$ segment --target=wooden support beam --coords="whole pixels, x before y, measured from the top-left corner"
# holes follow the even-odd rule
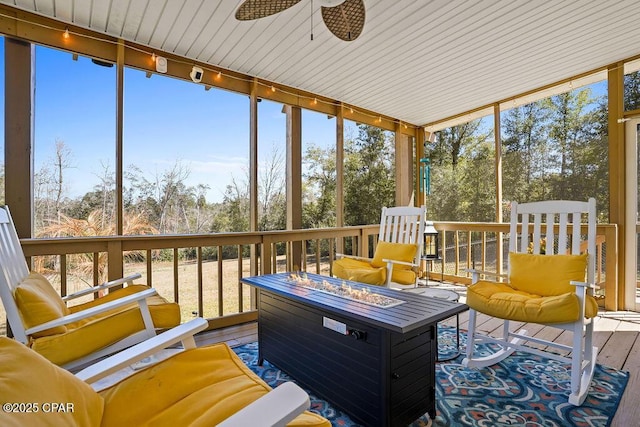
[[[336,119],[336,227],[340,227],[344,226],[344,113],[344,107],[341,103],[337,110]],[[344,238],[338,238],[336,242],[336,251],[339,253],[344,253]]]
[[[35,106],[34,96],[35,92],[35,50],[32,44],[19,40],[5,37],[5,138],[5,203],[10,207],[17,232],[20,238],[31,238],[33,231],[33,187],[32,183],[33,169],[34,116]]]
[[[625,149],[624,124],[617,121],[624,116],[623,92],[624,88],[624,68],[622,63],[612,65],[608,72],[608,128],[609,150],[608,154],[609,160],[609,223],[617,224],[619,236],[617,248],[611,248],[607,247],[607,251],[616,249],[618,253],[618,260],[617,271],[607,271],[607,279],[610,275],[617,275],[617,295],[605,294],[605,309],[614,310],[624,306],[625,282],[625,274],[618,274],[625,271],[625,240],[626,226],[625,213],[627,208],[625,197],[625,179],[626,171],[625,160],[626,156]],[[629,224],[635,228],[636,224]],[[635,286],[635,282],[628,285]]]
[[[123,134],[124,108],[124,66],[125,52],[124,43],[121,39],[118,44],[116,67],[116,141],[115,154],[115,177],[116,189],[115,193],[116,229],[116,235],[123,235],[124,214],[123,207]]]
[[[285,105],[284,109],[286,114],[286,224],[287,230],[302,229],[302,116],[301,108]],[[298,241],[294,241],[291,245],[292,251],[290,259],[292,269],[300,269],[302,266],[302,242]]]
[[[501,134],[501,127],[500,104],[496,103],[494,106],[494,121],[495,175],[496,196],[495,213],[496,222],[500,223],[503,222],[502,200],[503,196],[502,179],[502,157]],[[503,255],[502,250],[496,250],[496,271],[499,275],[503,273]],[[503,233],[496,233],[497,248],[502,248],[503,240]],[[483,239],[486,239],[485,234],[483,234]]]
[[[409,137],[402,133],[403,124],[396,122],[395,135],[395,180],[396,184],[395,195],[395,201],[397,206],[404,206],[409,204],[413,187],[412,182],[412,162],[413,158],[412,147]]]
[[[425,133],[423,128],[417,128],[414,135],[415,145],[414,173],[416,177],[414,185],[414,191],[416,195],[415,202],[416,206],[424,205],[426,209],[425,191],[422,188],[420,171],[421,165],[420,160],[424,157],[425,153],[424,151]]]
[[[258,108],[257,85],[257,81],[254,80],[250,96],[250,114],[249,151],[249,174],[250,178],[249,187],[250,212],[249,231],[258,231]],[[250,275],[254,276],[258,274],[258,254],[256,245],[251,245],[250,250]]]

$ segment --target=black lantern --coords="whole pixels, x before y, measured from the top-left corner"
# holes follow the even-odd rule
[[[428,260],[435,260],[439,259],[439,234],[431,221],[426,221],[424,231],[424,240],[422,258]]]

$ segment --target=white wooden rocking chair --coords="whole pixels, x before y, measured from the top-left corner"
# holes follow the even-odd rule
[[[178,304],[169,302],[158,295],[155,289],[140,285],[133,285],[133,281],[141,276],[137,274],[86,289],[62,298],[44,276],[30,272],[8,208],[0,206],[0,296],[6,312],[9,325],[15,338],[22,343],[27,345],[54,363],[68,369],[73,369],[99,358],[103,357],[155,336],[157,330],[180,325],[180,309]],[[128,286],[112,291],[104,297],[68,308],[66,302],[76,298],[111,289],[120,285]]]
[[[417,287],[417,276],[416,271],[420,263],[423,244],[425,223],[425,210],[424,206],[419,207],[407,206],[386,207],[382,209],[377,246],[373,258],[358,257],[351,255],[336,254],[341,258],[333,262],[333,275],[340,278],[369,284],[400,287]]]
[[[518,349],[571,364],[571,387],[568,400],[572,405],[581,405],[587,395],[596,364],[597,348],[593,346],[593,318],[597,315],[598,307],[593,295],[595,272],[596,232],[596,210],[595,199],[591,198],[588,202],[576,201],[546,201],[512,205],[509,250],[509,266],[506,283],[479,280],[480,276],[491,273],[473,271],[472,284],[468,289],[467,300],[470,310],[466,356],[462,363],[468,367],[485,367],[500,362]],[[510,331],[510,321],[541,324],[572,332],[572,346],[565,345],[529,336],[526,330],[515,332]],[[476,312],[483,313],[503,320],[503,337],[495,338],[479,333],[476,329]],[[474,343],[485,342],[499,344],[500,350],[491,355],[482,357],[474,357],[475,348]],[[571,353],[570,356],[541,350],[523,344],[527,341]],[[584,233],[587,237],[587,254],[580,254],[581,237]],[[587,216],[586,233],[581,230],[583,214]],[[518,225],[520,215],[522,219]]]
[[[35,407],[60,408],[65,410],[36,411],[26,414],[0,412],[0,425],[99,425],[104,427],[128,425],[216,425],[220,427],[255,426],[291,426],[330,427],[329,421],[318,415],[305,411],[310,407],[309,395],[293,382],[285,382],[273,390],[251,371],[224,342],[196,349],[194,334],[208,327],[206,319],[196,318],[98,362],[73,375],[56,366],[31,350],[11,339],[0,337],[0,383],[4,386],[3,399],[13,402],[34,402]],[[129,375],[122,370],[146,357],[156,355],[159,361]],[[171,345],[170,355],[159,353]],[[97,381],[112,374],[117,374],[101,383]],[[181,341],[182,349],[174,347]]]

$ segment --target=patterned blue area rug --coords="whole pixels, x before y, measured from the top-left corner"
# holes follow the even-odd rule
[[[468,369],[461,365],[463,354],[447,362],[438,363],[436,367],[436,390],[437,416],[432,426],[473,426],[488,427],[511,426],[544,427],[588,426],[609,426],[618,406],[628,380],[629,373],[597,365],[589,394],[582,406],[576,407],[568,404],[567,399],[570,382],[569,365],[557,361],[517,352],[497,365],[481,369]],[[293,379],[266,361],[262,367],[257,365],[257,342],[233,348],[247,365],[271,386],[275,387],[283,382]],[[354,427],[359,426],[344,413],[331,407],[329,403],[310,394],[311,410],[329,419],[334,427]],[[439,359],[446,359],[455,355],[456,349],[455,329],[446,327],[438,330]],[[411,426],[429,426],[429,418],[425,415],[414,422]],[[466,346],[466,334],[461,334],[461,350]],[[490,351],[488,347],[480,350]]]

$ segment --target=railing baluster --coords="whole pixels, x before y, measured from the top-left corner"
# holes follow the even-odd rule
[[[202,257],[202,247],[198,245],[197,250],[197,305],[198,317],[204,317],[203,289],[203,280]]]
[[[146,252],[146,267],[147,285],[149,286],[153,286],[152,273],[152,253],[151,249],[147,249]]]
[[[237,275],[238,283],[237,281],[238,299],[238,312],[241,313],[243,312],[243,285],[240,280],[243,278],[243,263],[242,244],[237,245]]]
[[[100,284],[100,273],[99,269],[100,265],[99,260],[99,253],[97,252],[93,252],[93,284],[94,286]],[[94,299],[99,297],[100,296],[98,292],[94,292]]]
[[[487,249],[486,240],[486,236],[487,232],[483,231],[481,233],[481,269],[486,271],[487,267],[486,266],[486,253]]]
[[[456,230],[454,234],[455,254],[454,275],[459,275],[460,252],[459,237],[459,230]]]
[[[178,266],[179,260],[179,253],[178,248],[173,248],[173,275],[174,281],[173,279],[174,285],[174,300],[177,304],[179,301],[179,264]]]
[[[468,231],[467,232],[467,269],[471,268],[471,263],[476,261],[473,253],[473,240],[471,240],[472,236],[471,235],[471,230],[470,230]]]
[[[222,250],[222,246],[217,246],[217,273],[218,279],[217,283],[218,289],[218,313],[219,317],[224,315],[224,301],[223,282],[224,284],[223,275],[223,263]]]
[[[60,257],[60,276],[61,296],[63,297],[67,295],[67,259],[66,254],[61,254]]]

